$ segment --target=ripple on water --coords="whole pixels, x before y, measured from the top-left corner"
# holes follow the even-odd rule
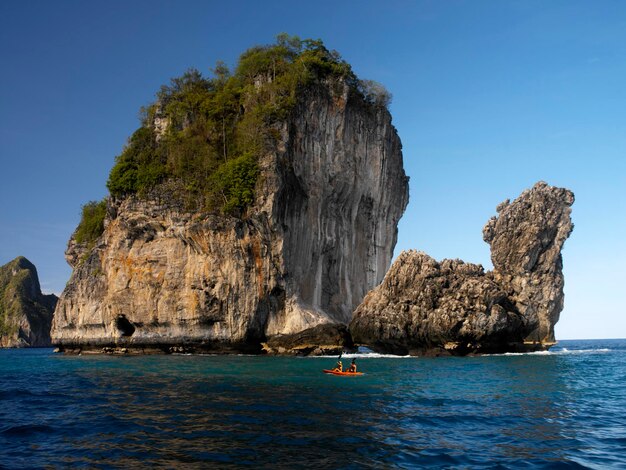
[[[61,357],[45,351],[0,351],[0,468],[83,466],[117,468],[143,466],[201,468],[257,467],[290,468],[304,465],[322,468],[604,468],[621,466],[626,439],[625,348],[603,344],[600,352],[587,344],[566,344],[567,349],[590,352],[469,358],[409,358],[359,357],[359,366],[367,375],[347,380],[320,373],[334,358],[285,358],[196,356],[111,358]]]

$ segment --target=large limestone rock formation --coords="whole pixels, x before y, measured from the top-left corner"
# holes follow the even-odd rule
[[[47,347],[51,345],[50,336],[50,331],[53,312],[58,299],[54,294],[46,295],[42,294],[35,266],[24,257],[18,257],[0,268],[0,347]]]
[[[397,236],[397,223],[408,203],[408,181],[402,166],[401,144],[387,110],[367,103],[344,84],[338,88],[336,83],[309,91],[286,122],[278,130],[275,148],[261,157],[255,202],[244,219],[213,215],[207,216],[186,212],[162,187],[159,194],[140,199],[135,196],[109,201],[104,233],[90,250],[71,239],[66,256],[74,271],[60,299],[52,328],[53,341],[63,349],[96,349],[110,346],[166,350],[170,348],[240,350],[260,350],[261,343],[272,336],[294,334],[321,324],[348,323],[354,310],[368,290],[380,283],[390,263]]]
[[[494,272],[484,273],[483,267],[456,260],[444,260],[439,263],[424,253],[413,251],[403,252],[394,263],[381,285],[369,293],[355,312],[350,328],[355,341],[382,351],[403,354],[459,354],[547,349],[554,343],[554,326],[563,307],[563,280],[561,250],[573,227],[570,217],[574,197],[572,192],[540,182],[511,203],[506,201],[497,207],[498,216],[491,219],[484,228],[484,240],[491,244]]]

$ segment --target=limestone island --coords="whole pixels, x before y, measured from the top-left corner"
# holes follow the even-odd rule
[[[425,254],[411,251],[401,254],[387,274],[397,238],[397,225],[408,203],[408,180],[403,167],[402,146],[388,110],[390,95],[379,83],[359,79],[337,52],[328,50],[321,41],[280,35],[274,45],[254,47],[242,54],[233,72],[219,62],[208,79],[192,69],[159,90],[155,102],[143,109],[141,124],[117,159],[108,179],[109,198],[83,205],[83,217],[67,246],[66,259],[74,270],[54,313],[51,336],[60,351],[72,353],[201,353],[334,354],[363,344],[378,351],[402,354],[466,354],[546,349],[554,342],[553,327],[563,306],[561,247],[573,228],[569,217],[573,193],[540,182],[512,203],[503,203],[484,229],[484,239],[491,244],[494,272],[485,273],[482,267],[456,260],[437,262]]]
[[[54,310],[58,299],[54,294],[42,295],[37,271],[34,265],[24,257],[20,256],[0,268],[0,347],[5,348],[40,347],[51,347],[50,329]]]
[[[243,53],[233,73],[219,62],[208,80],[192,69],[159,90],[156,101],[145,109],[141,125],[116,160],[107,184],[111,197],[83,206],[83,218],[70,241],[65,256],[74,271],[59,300],[52,326],[53,343],[65,352],[288,352],[307,354],[335,353],[350,342],[346,326],[366,293],[381,282],[389,266],[397,238],[397,224],[408,202],[408,179],[403,168],[401,144],[387,107],[390,96],[380,84],[358,79],[338,53],[327,49],[321,42],[280,35],[275,45],[253,48]]]

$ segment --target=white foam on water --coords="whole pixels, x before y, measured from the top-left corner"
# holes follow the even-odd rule
[[[564,349],[556,351],[553,353],[558,354],[584,354],[605,353],[613,351],[611,350],[613,349],[606,348],[594,349],[590,349],[570,350],[566,348],[562,348]]]
[[[555,350],[524,352],[513,352],[497,354],[484,354],[485,357],[512,356],[543,356],[566,355],[589,354],[594,354],[611,352],[613,350],[608,348],[594,349],[590,349],[570,350],[566,348]],[[343,353],[341,357],[344,358],[384,358],[397,359],[416,358],[420,356],[412,356],[408,355],[404,356],[388,354],[379,354],[364,347],[360,347],[357,353]],[[318,356],[316,357],[331,358],[337,358],[337,355],[329,355],[325,356]]]
[[[372,352],[374,353],[344,353],[341,357],[342,359],[361,358],[367,359],[368,358],[381,358],[400,359],[413,358],[418,357],[409,355],[403,356],[387,354],[381,354]],[[337,359],[339,355],[322,355],[320,356],[309,356],[307,357],[328,358],[332,358]]]
[[[513,353],[491,354],[487,354],[484,356],[539,356],[562,355],[589,354],[605,353],[613,351],[607,348],[595,349],[590,349],[570,350],[566,348],[559,349],[561,350],[545,351],[523,352],[518,353],[512,352]]]
[[[389,354],[385,354],[377,353],[366,347],[359,347],[356,353],[342,353],[341,358],[379,358],[402,359],[410,358],[415,356],[405,355],[405,356]],[[318,356],[316,357],[333,358],[338,358],[338,355],[328,355],[324,356]]]
[[[553,355],[557,354],[555,352],[547,351],[535,351],[533,352],[514,352],[495,354],[485,354],[482,356],[490,357],[495,356],[493,357],[504,356],[526,356],[530,355],[532,356],[537,355],[541,356],[548,355]]]
[[[388,354],[383,354],[372,352],[370,353],[353,353],[345,354],[341,357],[352,358],[383,358],[402,359],[414,357],[418,356],[414,356],[406,355],[404,356]]]

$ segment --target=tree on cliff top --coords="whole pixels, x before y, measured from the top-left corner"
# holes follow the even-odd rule
[[[303,91],[316,83],[337,84],[346,83],[351,91],[373,107],[386,107],[391,97],[380,84],[358,80],[348,63],[335,51],[329,51],[320,40],[302,39],[282,33],[277,36],[276,44],[252,47],[242,54],[233,72],[221,61],[212,69],[213,77],[207,78],[193,68],[160,88],[155,102],[142,110],[142,126],[133,133],[111,171],[107,185],[112,197],[122,197],[132,194],[145,195],[166,181],[177,188],[191,209],[242,216],[254,199],[254,190],[259,172],[257,166],[258,157],[278,138],[276,124],[286,119]]]

